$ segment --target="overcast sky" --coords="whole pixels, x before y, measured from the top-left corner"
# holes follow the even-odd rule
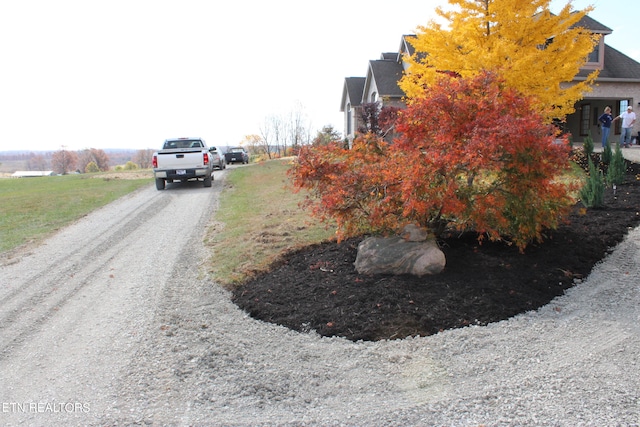
[[[345,76],[365,76],[369,59],[378,59],[381,53],[398,51],[402,34],[414,33],[417,26],[426,24],[434,15],[434,6],[447,4],[446,0],[403,0],[395,2],[372,0],[331,0],[317,1],[269,0],[236,0],[228,2],[205,0],[1,0],[0,11],[0,150],[48,150],[94,148],[158,148],[166,137],[201,136],[211,145],[236,145],[247,135],[257,134],[270,116],[284,116],[301,109],[314,132],[329,124],[342,133],[343,120],[339,108]],[[614,30],[607,43],[640,62],[640,3],[636,0],[575,0],[572,5],[579,10],[592,3],[596,8],[591,16]],[[566,1],[554,0],[552,10],[557,12]]]

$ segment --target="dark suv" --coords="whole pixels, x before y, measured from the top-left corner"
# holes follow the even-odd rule
[[[237,163],[248,164],[249,162],[249,155],[243,147],[231,147],[225,154],[225,159],[227,164]]]

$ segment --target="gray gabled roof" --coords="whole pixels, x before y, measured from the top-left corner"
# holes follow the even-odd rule
[[[403,69],[402,65],[395,61],[387,60],[374,60],[370,62],[369,71],[367,75],[367,81],[365,84],[365,93],[371,84],[370,78],[375,82],[378,92],[379,97],[403,98],[404,93],[397,84],[403,76]]]
[[[350,103],[352,107],[356,107],[360,105],[362,100],[366,78],[364,77],[346,77],[345,80],[340,111],[344,112],[346,104],[348,98]]]
[[[599,81],[610,79],[619,79],[640,80],[640,63],[608,45],[605,44],[604,49],[604,67],[600,72],[597,79]],[[576,77],[583,78],[589,75],[594,70],[581,70]]]
[[[597,21],[587,15],[585,15],[575,24],[571,27],[579,27],[587,29],[594,33],[601,34],[612,34],[613,30]]]
[[[401,54],[405,54],[405,53],[411,56],[415,53],[415,49],[411,43],[410,44],[409,39],[416,39],[418,35],[412,34],[406,34],[402,36],[401,40],[401,44],[399,49],[399,53]]]

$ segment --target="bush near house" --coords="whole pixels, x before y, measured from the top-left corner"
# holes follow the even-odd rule
[[[290,173],[297,188],[308,188],[316,199],[311,201],[316,215],[337,220],[339,237],[346,237],[364,233],[388,233],[407,223],[414,223],[427,228],[437,236],[442,236],[449,232],[475,230],[481,239],[507,239],[523,250],[529,242],[542,240],[543,230],[556,228],[574,201],[570,196],[571,186],[557,177],[569,169],[568,144],[555,144],[555,128],[544,124],[544,117],[534,109],[532,99],[507,86],[503,80],[489,71],[470,78],[462,78],[443,75],[420,96],[412,99],[407,108],[400,113],[396,128],[400,136],[390,145],[370,134],[356,138],[353,150],[345,150],[336,144],[325,147],[304,147]]]

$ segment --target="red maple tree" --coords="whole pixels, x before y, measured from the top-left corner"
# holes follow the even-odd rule
[[[542,239],[544,230],[557,227],[573,202],[570,196],[570,186],[559,178],[569,166],[569,144],[565,141],[558,143],[554,126],[544,124],[543,116],[535,112],[531,99],[508,87],[494,74],[485,71],[472,79],[443,75],[418,98],[409,100],[408,107],[399,113],[395,128],[399,136],[390,145],[371,133],[357,138],[351,151],[335,145],[323,147],[304,147],[290,172],[296,187],[311,190],[309,202],[314,206],[314,213],[322,218],[332,218],[337,221],[339,238],[365,233],[395,232],[406,223],[415,223],[430,230],[438,237],[450,232],[476,231],[480,239],[503,239],[513,242],[522,250],[532,241]]]

